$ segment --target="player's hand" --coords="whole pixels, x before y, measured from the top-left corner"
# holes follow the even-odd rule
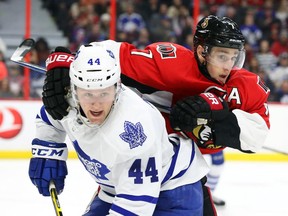
[[[200,95],[192,96],[183,99],[177,102],[172,108],[170,115],[170,123],[172,127],[176,130],[180,130],[188,132],[191,132],[196,126],[201,125],[205,125],[212,121],[218,121],[223,119],[229,114],[229,109],[227,103],[222,99],[218,97],[212,93],[201,93]]]
[[[49,190],[49,186],[50,180],[54,181],[57,193],[59,194],[63,191],[64,187],[64,181],[66,176],[68,172],[67,171],[66,161],[57,160],[53,159],[39,158],[33,158],[30,160],[29,171],[29,176],[32,182],[38,189],[39,193],[43,195],[44,196],[50,196]]]
[[[67,170],[66,162],[68,155],[68,151],[66,143],[54,143],[45,141],[38,139],[32,139],[32,153],[33,157],[30,161],[29,170],[29,176],[32,182],[38,189],[39,193],[45,196],[50,196],[49,189],[49,184],[52,179],[54,181],[57,193],[60,194],[64,187],[64,182],[65,178],[68,173]]]
[[[205,125],[199,125],[195,127],[192,131],[193,136],[193,140],[196,142],[197,146],[201,148],[202,149],[218,149],[223,147],[221,146],[216,146],[214,142],[213,136],[213,132],[209,124]]]
[[[42,96],[42,100],[44,104],[46,111],[56,120],[60,120],[68,114],[69,109],[69,105],[65,97],[68,93],[70,89],[70,85],[69,68],[74,58],[74,57],[68,49],[64,47],[56,47],[55,51],[49,55],[46,61],[46,66],[47,70],[46,77],[44,83]]]

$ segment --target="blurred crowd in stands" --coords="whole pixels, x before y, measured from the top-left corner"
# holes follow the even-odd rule
[[[237,22],[246,40],[246,57],[245,68],[259,75],[271,90],[270,101],[288,103],[288,0],[200,0],[200,12],[198,20],[207,15],[212,14],[222,17],[227,16]],[[193,0],[122,0],[117,2],[117,28],[116,41],[128,41],[141,49],[153,42],[164,41],[175,42],[193,50],[193,28],[194,24],[193,15]],[[74,53],[81,44],[109,39],[110,7],[110,0],[42,0],[43,5],[50,13],[58,27],[69,40],[69,44],[65,44]],[[8,67],[3,56],[5,49],[0,40],[0,97],[21,97],[23,93],[21,85],[23,81],[22,71],[16,66]],[[32,62],[44,66],[44,62],[50,52],[49,45],[46,38],[38,38],[35,49],[31,58]],[[43,81],[43,75],[32,71],[30,76],[31,82],[31,98],[40,98]]]

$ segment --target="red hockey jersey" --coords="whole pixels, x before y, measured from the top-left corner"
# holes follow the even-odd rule
[[[148,46],[143,50],[136,49],[133,45],[124,42],[118,43],[110,40],[105,42],[118,56],[122,75],[121,79],[125,85],[136,88],[141,94],[143,98],[153,103],[162,113],[166,119],[167,128],[169,133],[174,132],[169,123],[168,114],[173,104],[179,100],[188,96],[197,95],[203,92],[212,92],[217,95],[223,97],[228,102],[230,109],[236,116],[240,130],[240,134],[234,136],[240,139],[241,146],[240,150],[256,152],[262,147],[270,127],[267,101],[269,94],[269,90],[256,74],[243,69],[231,72],[226,84],[222,85],[207,77],[202,74],[199,69],[193,52],[179,45],[171,43],[165,42],[154,43]],[[211,154],[214,150],[204,151]]]

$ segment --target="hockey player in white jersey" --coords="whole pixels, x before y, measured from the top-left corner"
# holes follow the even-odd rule
[[[152,105],[144,101],[135,93],[120,82],[120,68],[112,52],[99,43],[81,46],[70,66],[71,92],[74,105],[69,111],[68,115],[60,120],[55,120],[48,114],[43,105],[36,119],[37,129],[36,136],[32,143],[32,150],[33,156],[30,161],[29,172],[30,179],[42,195],[49,196],[49,182],[54,180],[58,194],[62,193],[67,173],[66,162],[68,151],[65,141],[66,134],[72,142],[79,158],[86,169],[100,186],[99,192],[92,200],[84,214],[86,216],[122,215],[187,216],[203,216],[203,193],[201,179],[208,173],[208,167],[202,155],[193,141],[184,139],[174,134],[167,135],[164,119],[158,110]],[[48,61],[48,71],[56,64],[68,65],[69,54],[59,57],[56,51]],[[46,79],[50,79],[48,74]]]

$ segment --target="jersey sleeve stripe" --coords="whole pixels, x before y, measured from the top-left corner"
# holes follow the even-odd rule
[[[152,204],[156,204],[158,200],[158,199],[159,198],[145,195],[138,196],[125,194],[124,194],[117,194],[117,197],[122,198],[133,201],[142,201],[147,202]]]
[[[40,110],[41,119],[49,125],[53,126],[52,125],[51,122],[50,122],[46,113],[44,105],[43,105]],[[39,118],[39,116],[35,117],[38,118]]]
[[[171,164],[166,175],[162,181],[161,184],[163,184],[168,181],[171,177],[174,171],[176,163],[178,156],[179,150],[179,146],[174,146],[175,153],[174,154],[172,158]]]
[[[132,212],[129,211],[121,207],[114,204],[111,206],[111,210],[113,210],[113,211],[118,213],[122,215],[129,216],[138,216]]]
[[[188,167],[177,174],[177,175],[172,178],[173,179],[179,178],[180,177],[184,174],[186,174],[184,173],[188,170],[194,159],[195,153],[195,147],[194,143],[191,143],[192,147],[191,155],[189,165]],[[194,142],[193,140],[192,142]]]

